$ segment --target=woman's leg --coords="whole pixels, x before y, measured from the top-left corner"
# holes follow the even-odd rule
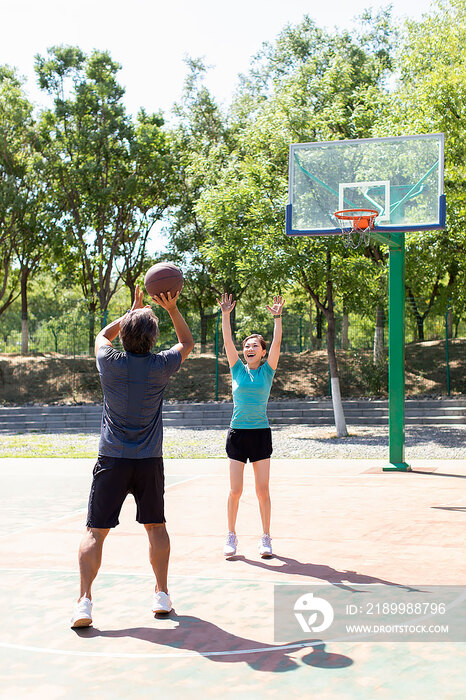
[[[270,462],[270,457],[253,463],[255,478],[255,482],[256,494],[258,498],[263,531],[264,534],[270,534],[271,504],[269,490]]]
[[[245,464],[236,460],[230,459],[230,489],[227,506],[228,526],[229,532],[235,532],[236,521],[239,503],[243,488],[243,474]]]

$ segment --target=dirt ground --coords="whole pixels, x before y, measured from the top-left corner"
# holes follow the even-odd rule
[[[0,355],[0,405],[20,405],[34,403],[50,404],[57,403],[100,403],[102,396],[94,358],[49,354],[33,356]],[[165,399],[175,401],[196,401],[231,400],[231,382],[225,355],[219,358],[217,375],[215,355],[195,354],[186,361],[167,387]],[[271,399],[316,398],[329,395],[329,383],[327,353],[323,351],[306,351],[299,354],[282,354],[271,393]],[[440,340],[409,344],[406,348],[406,392],[408,396],[446,395],[445,343]],[[371,363],[371,353],[338,351],[338,358],[342,396],[349,398],[376,396],[384,398],[387,394],[387,364],[379,370]],[[466,339],[456,339],[449,342],[450,384],[452,395],[466,393]]]

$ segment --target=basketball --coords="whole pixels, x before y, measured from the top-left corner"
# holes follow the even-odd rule
[[[173,296],[182,289],[184,282],[182,272],[172,263],[161,262],[154,265],[148,270],[145,276],[144,283],[147,293],[151,296],[170,293]]]

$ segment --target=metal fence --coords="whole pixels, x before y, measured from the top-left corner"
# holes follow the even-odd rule
[[[94,362],[90,356],[89,346],[102,323],[76,310],[63,317],[30,324],[28,356],[21,356],[21,329],[17,328],[7,333],[0,334],[0,403],[100,400],[100,388]],[[417,342],[419,332],[412,315],[406,313],[406,395],[453,395],[466,392],[466,323],[457,325],[458,338],[451,338],[451,325],[447,315],[428,317],[424,323],[424,343]],[[282,357],[271,397],[330,396],[326,343],[325,320],[288,311],[284,316],[282,348]],[[388,328],[385,334],[382,359],[375,362],[373,357],[374,321],[368,317],[350,314],[346,320],[341,313],[336,316],[336,344],[342,396],[346,397],[363,396],[385,396],[388,388]],[[199,318],[186,316],[196,342],[194,357],[199,359],[183,365],[182,379],[172,383],[170,398],[178,400],[216,400],[228,398],[230,394],[229,375],[222,342],[220,317],[216,313],[206,321],[204,342],[202,342]],[[242,338],[254,328],[270,341],[273,331],[273,321],[265,316],[256,328],[248,319],[238,315],[237,348]],[[160,336],[157,349],[165,349],[177,341],[167,314],[159,314]],[[117,338],[114,347],[121,347]],[[108,317],[101,322],[108,322],[113,319]]]
[[[77,310],[60,317],[38,322],[33,321],[29,324],[28,345],[28,352],[32,354],[45,353],[56,353],[69,356],[85,356],[90,354],[89,349],[93,344],[93,338],[101,326],[125,312],[106,317],[103,324],[98,317],[82,313]],[[286,313],[284,317],[282,347],[283,352],[300,353],[309,350],[326,349],[326,325],[324,316],[310,318],[302,314]],[[374,340],[374,318],[349,313],[345,320],[342,313],[336,313],[336,336],[335,341],[337,349],[361,351],[372,349]],[[196,343],[195,352],[215,352],[217,342],[221,347],[221,323],[217,314],[207,319],[205,337],[202,342],[199,318],[188,314],[187,319]],[[443,340],[452,336],[451,328],[445,315],[427,316],[423,329],[425,341]],[[0,354],[21,354],[22,337],[20,320],[18,318],[18,326],[12,330],[5,332],[0,331]],[[170,321],[166,314],[159,314],[160,335],[158,344],[160,348],[169,347],[176,342],[176,337]],[[407,344],[419,340],[419,332],[413,316],[407,312],[405,327]],[[244,336],[250,332],[261,332],[269,341],[273,333],[273,322],[266,317],[253,331],[248,326]],[[466,321],[462,321],[455,329],[457,337],[466,337]],[[238,343],[242,335],[241,330],[242,320],[240,315],[238,321]],[[118,347],[118,339],[114,342]]]

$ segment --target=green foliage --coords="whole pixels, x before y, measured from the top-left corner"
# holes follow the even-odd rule
[[[230,264],[225,267],[214,258],[205,254],[205,245],[210,233],[196,207],[205,187],[216,185],[219,173],[230,151],[229,133],[224,116],[203,83],[206,69],[201,60],[187,59],[189,71],[185,84],[182,102],[176,105],[174,111],[177,121],[171,135],[177,165],[176,198],[170,217],[168,256],[182,266],[186,281],[182,296],[189,308],[199,314],[201,326],[201,343],[205,347],[207,330],[215,322],[218,309],[217,298],[224,289],[223,278],[226,270],[230,272]],[[238,295],[241,291],[230,286],[230,290]]]
[[[38,174],[40,156],[38,152],[36,127],[32,114],[32,106],[24,94],[22,83],[13,70],[1,66],[0,71],[0,265],[3,274],[0,280],[0,313],[1,315],[21,292],[23,301],[23,313],[27,312],[26,290],[28,277],[47,262],[56,230],[56,226],[47,208],[46,189]]]
[[[203,255],[219,269],[228,270],[242,285],[257,284],[270,292],[296,282],[325,304],[328,282],[335,286],[335,294],[345,291],[348,305],[355,304],[357,296],[367,291],[373,309],[379,294],[378,278],[384,269],[375,272],[369,260],[341,250],[341,243],[322,239],[287,239],[284,233],[284,210],[287,198],[288,148],[289,142],[361,137],[370,135],[374,117],[375,94],[381,91],[381,83],[390,64],[388,19],[386,15],[375,20],[371,30],[358,37],[330,34],[318,28],[307,16],[299,26],[285,28],[274,44],[267,44],[255,60],[249,74],[243,77],[241,90],[231,109],[232,136],[235,140],[235,146],[220,172],[216,184],[207,182],[196,205],[196,211],[208,234],[202,249]],[[330,271],[326,262],[328,249],[333,257]]]
[[[431,12],[418,21],[410,21],[406,23],[402,37],[398,59],[400,78],[396,90],[388,97],[377,125],[377,132],[381,135],[411,133],[444,132],[446,137],[445,150],[445,190],[447,198],[447,230],[443,232],[426,232],[407,236],[406,253],[406,276],[408,292],[411,296],[410,309],[417,309],[418,319],[427,315],[431,309],[445,310],[448,299],[456,317],[464,315],[466,278],[466,16],[466,0],[446,0],[433,4]]]
[[[388,364],[385,357],[384,361],[374,362],[372,355],[366,351],[361,350],[350,353],[348,361],[360,386],[365,387],[366,395],[373,396],[377,396],[386,395],[388,391]]]
[[[184,91],[168,128],[161,113],[148,114],[143,108],[134,120],[126,112],[123,102],[124,91],[117,78],[120,66],[106,51],[83,52],[79,47],[57,46],[35,59],[39,86],[53,98],[53,108],[42,111],[36,123],[19,77],[9,67],[0,67],[0,309],[3,331],[18,329],[19,305],[14,301],[22,277],[29,294],[31,338],[43,331],[59,347],[67,326],[77,317],[80,333],[92,332],[94,326],[126,309],[150,262],[147,250],[154,224],[163,218],[169,242],[165,256],[182,266],[186,279],[180,305],[200,329],[204,344],[215,330],[218,294],[228,290],[239,300],[237,317],[239,334],[259,328],[270,331],[262,308],[273,293],[285,293],[289,316],[314,316],[316,305],[339,322],[340,311],[357,316],[369,334],[377,307],[387,307],[387,252],[374,245],[364,253],[345,249],[340,238],[287,238],[283,230],[288,181],[289,143],[445,131],[448,231],[409,234],[406,245],[406,280],[409,303],[419,322],[450,307],[457,328],[466,311],[466,0],[439,0],[421,20],[406,22],[400,34],[391,21],[389,11],[365,12],[351,31],[326,31],[307,18],[282,30],[275,41],[264,45],[243,77],[228,113],[223,112],[205,86],[206,67],[202,60],[190,58]],[[165,342],[172,340],[168,319],[162,321]]]
[[[62,271],[72,283],[79,282],[91,312],[98,306],[103,313],[123,278],[132,290],[146,260],[146,247],[151,228],[170,202],[170,179],[173,165],[167,136],[162,130],[163,120],[161,115],[149,115],[142,109],[135,123],[127,116],[122,100],[124,89],[117,83],[116,74],[120,67],[106,52],[95,51],[88,56],[76,47],[53,47],[46,57],[36,57],[36,69],[41,87],[54,97],[54,109],[42,112],[40,125],[44,159],[42,175],[48,185],[51,205],[63,231],[62,244],[59,253],[65,264]]]

